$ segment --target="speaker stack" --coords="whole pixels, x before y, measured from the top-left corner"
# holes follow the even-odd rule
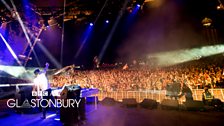
[[[105,98],[101,101],[102,106],[103,105],[110,106],[112,106],[116,104],[116,101],[112,98],[107,97]]]
[[[144,99],[140,104],[140,105],[142,108],[153,109],[157,109],[157,105],[158,105],[156,101],[157,100],[148,99]]]
[[[186,110],[193,111],[201,111],[205,110],[204,105],[202,101],[198,101],[192,100],[193,101],[188,101],[183,103],[186,109]]]
[[[163,109],[167,109],[178,110],[179,109],[179,105],[178,100],[164,99],[161,103],[161,108]]]
[[[138,103],[137,103],[136,99],[132,98],[126,98],[122,100],[123,105],[126,107],[137,107]]]
[[[220,99],[216,99],[216,98],[212,100],[212,106],[213,106],[215,110],[219,110],[220,111],[221,110],[222,112],[224,105]]]
[[[65,107],[61,107],[60,110],[60,121],[66,125],[75,124],[76,124],[80,121],[82,121],[86,119],[85,114],[85,98],[80,98],[81,87],[74,85],[72,86],[66,86],[64,90],[63,90],[61,94],[61,98],[66,100],[67,99],[74,99],[78,101],[81,99],[79,106],[78,108],[76,105],[73,107],[72,106],[64,108]]]
[[[41,107],[31,107],[31,100],[37,98],[33,96],[32,95],[32,88],[34,87],[30,86],[20,86],[19,89],[20,91],[15,93],[15,100],[18,100],[18,107],[15,107],[15,111],[19,113],[23,113],[30,114],[37,113],[41,112]]]

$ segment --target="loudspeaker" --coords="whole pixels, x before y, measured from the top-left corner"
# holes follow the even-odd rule
[[[74,107],[73,109],[73,107],[69,107],[67,108],[61,107],[60,110],[60,120],[62,123],[69,124],[74,124],[78,123],[79,119],[78,120],[79,114],[78,108]]]
[[[85,120],[86,116],[85,118],[85,98],[80,98],[81,88],[80,86],[76,85],[72,85],[70,86],[66,86],[62,92],[61,94],[61,98],[64,99],[73,99],[79,101],[81,99],[80,103],[78,107],[75,105],[76,106],[65,107],[61,107],[60,110],[60,121],[66,125],[75,124],[76,124],[80,121],[78,120]]]
[[[81,87],[77,85],[69,85],[71,86],[66,86],[67,90],[67,98],[74,99],[80,99],[81,89]]]
[[[216,98],[212,100],[212,106],[213,106],[215,110],[222,110],[223,108],[223,104],[221,100],[220,99],[216,99]]]
[[[161,103],[161,108],[164,109],[171,109],[178,110],[179,108],[178,100],[176,100],[164,99]]]
[[[36,98],[33,96],[32,95],[32,86],[20,86],[19,89],[20,91],[15,93],[15,100],[19,101],[18,102],[18,106],[13,108],[15,109],[15,111],[19,113],[32,114],[41,112],[41,108],[37,106],[35,107],[31,107],[31,100]]]
[[[102,106],[103,105],[110,106],[115,105],[116,101],[112,98],[107,97],[105,98],[101,101]]]
[[[186,108],[186,110],[193,111],[203,111],[205,109],[204,106],[203,102],[201,101],[188,101],[183,103]]]
[[[138,104],[137,103],[136,99],[132,98],[126,98],[128,99],[123,99],[122,102],[124,106],[129,107],[137,107]]]
[[[76,124],[80,121],[82,121],[86,120],[86,116],[85,112],[86,114],[85,102],[85,98],[81,98],[81,99],[80,103],[78,107],[75,105],[74,107],[70,106],[72,107],[64,107],[66,108],[62,107],[60,109],[60,121],[65,124],[67,125],[72,124]]]
[[[79,115],[81,121],[85,121],[86,119],[86,105],[85,107],[86,99],[85,98],[81,98],[80,104],[78,109]]]
[[[146,108],[152,109],[156,109],[158,104],[157,104],[156,100],[148,99],[144,99],[140,104],[141,107]]]

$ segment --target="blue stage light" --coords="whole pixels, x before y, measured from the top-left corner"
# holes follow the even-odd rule
[[[90,23],[90,26],[93,26],[93,23]]]
[[[106,20],[106,23],[109,23],[109,20]]]
[[[141,5],[139,4],[137,4],[137,7],[141,7]]]

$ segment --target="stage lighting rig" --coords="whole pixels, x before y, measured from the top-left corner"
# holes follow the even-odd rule
[[[217,7],[217,10],[224,10],[224,7],[221,1],[222,0],[218,0],[219,4]]]
[[[208,27],[211,26],[212,22],[212,20],[210,18],[206,17],[202,20],[203,27],[204,26]]]
[[[27,60],[32,60],[32,57],[28,57],[24,55],[19,55],[19,57],[18,55],[19,59],[26,61]]]

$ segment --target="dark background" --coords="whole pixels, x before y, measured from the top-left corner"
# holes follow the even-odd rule
[[[140,0],[136,1],[130,0],[124,10],[121,10],[126,0],[118,0],[112,1],[108,0],[105,4],[105,0],[66,0],[67,4],[72,3],[70,7],[74,7],[81,11],[91,10],[91,15],[77,15],[77,18],[64,22],[64,31],[63,66],[74,64],[79,65],[84,65],[88,67],[92,66],[93,57],[100,55],[101,51],[109,36],[112,35],[105,52],[100,63],[130,62],[135,59],[140,60],[147,60],[146,56],[151,53],[175,50],[186,48],[193,48],[207,45],[223,43],[224,17],[224,10],[216,10],[219,4],[218,0],[160,0],[146,1],[137,11],[133,11],[136,7],[137,3],[144,3]],[[41,19],[49,19],[50,16],[57,17],[57,14],[45,16],[41,16],[36,14],[37,11],[33,11],[29,8],[42,7],[48,8],[53,7],[63,7],[63,0],[50,0],[46,1],[34,0],[22,0],[18,1],[14,1],[19,10],[26,10],[25,7],[27,7],[29,11],[21,11],[20,14],[25,22],[37,22]],[[56,59],[60,62],[61,49],[62,17],[57,18],[58,25],[47,28],[40,35],[41,42]],[[12,18],[10,19],[15,23],[8,23],[4,30],[2,28],[1,31],[18,56],[22,51],[26,42],[24,35],[17,21]],[[2,61],[7,64],[17,65],[14,61],[1,39],[0,44],[1,52],[0,57]],[[47,57],[45,53],[37,46],[34,47],[40,61],[39,65],[44,66],[45,62],[51,62],[51,59]],[[203,33],[207,29],[216,29],[217,39],[213,41],[208,41]],[[202,20],[206,17],[212,19],[212,25],[208,28],[203,27]],[[33,54],[30,56],[34,59],[28,62],[28,66],[38,66]],[[115,23],[118,17],[120,18],[113,34],[111,32],[112,28],[115,27]],[[90,22],[94,23],[89,34],[87,32]],[[84,44],[80,53],[77,57],[75,56],[83,42]],[[5,10],[5,7],[1,2],[1,10]],[[5,12],[1,11],[1,17],[4,17]],[[105,20],[109,20],[109,24],[105,24]],[[88,36],[85,42],[84,41],[87,35]],[[16,31],[13,35],[12,31]],[[5,1],[10,4],[10,1]],[[51,67],[55,67],[53,64]]]

